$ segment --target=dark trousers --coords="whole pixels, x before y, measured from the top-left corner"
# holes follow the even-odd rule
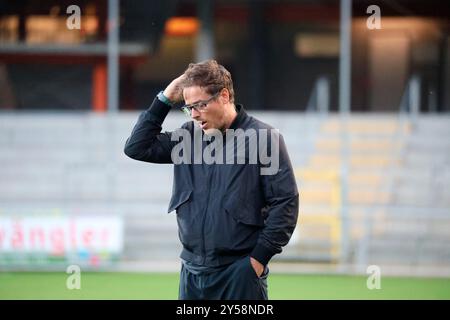
[[[216,272],[205,274],[194,274],[190,272],[182,265],[180,276],[179,299],[182,300],[268,300],[267,287],[267,278],[269,271],[267,265],[261,277],[257,276],[250,262],[250,257],[248,256],[238,260],[227,266],[222,270]]]

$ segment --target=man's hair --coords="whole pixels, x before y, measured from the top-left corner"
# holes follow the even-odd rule
[[[219,92],[224,88],[228,89],[230,100],[230,102],[234,103],[234,93],[233,84],[230,72],[227,70],[215,60],[208,60],[197,63],[190,63],[184,74],[186,75],[186,79],[183,84],[184,87],[198,86],[204,89],[206,93],[213,95]]]

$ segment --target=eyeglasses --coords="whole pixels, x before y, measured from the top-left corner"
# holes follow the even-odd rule
[[[185,105],[181,107],[181,109],[187,116],[191,117],[192,115],[192,109],[194,109],[199,112],[205,112],[207,105],[212,101],[217,98],[220,93],[221,92],[219,92],[215,94],[208,99],[207,100],[199,101],[193,104],[189,105]]]

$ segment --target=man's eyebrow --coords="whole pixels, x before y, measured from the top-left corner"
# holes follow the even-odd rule
[[[189,104],[190,105],[196,104],[205,100],[198,100],[194,102]]]
[[[200,102],[206,101],[207,99],[203,100],[198,100],[192,103],[191,103],[187,105],[191,105],[198,104]]]

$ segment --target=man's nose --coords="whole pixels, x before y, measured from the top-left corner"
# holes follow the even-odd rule
[[[194,108],[192,108],[191,111],[191,117],[194,119],[196,119],[200,117],[200,112]]]

